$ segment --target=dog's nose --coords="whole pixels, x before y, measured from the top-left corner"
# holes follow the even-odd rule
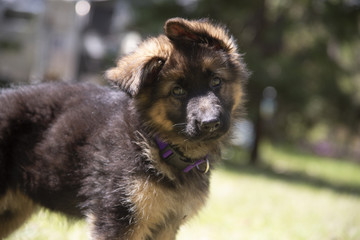
[[[199,127],[201,131],[209,132],[213,132],[217,130],[220,126],[221,124],[220,119],[216,118],[208,120],[205,120],[200,122]]]

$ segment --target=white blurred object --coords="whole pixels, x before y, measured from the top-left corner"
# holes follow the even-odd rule
[[[255,135],[254,132],[254,124],[250,121],[246,119],[243,119],[243,120],[236,122],[233,128],[232,139],[231,143],[234,145],[239,146],[246,148],[251,148],[252,145],[254,140]]]
[[[82,1],[78,1],[75,5],[75,9],[76,13],[80,16],[85,16],[90,12],[91,6],[89,2],[85,0],[80,0]]]
[[[277,92],[275,88],[271,86],[269,86],[265,88],[263,92],[263,96],[262,100],[260,104],[260,114],[264,119],[268,119],[272,118],[276,110],[277,106],[276,102]]]
[[[132,31],[129,32],[128,31],[122,39],[121,42],[120,54],[123,55],[125,55],[130,53],[134,51],[138,46],[142,40],[141,36],[139,33]]]
[[[106,52],[106,47],[100,35],[95,32],[88,32],[84,37],[84,46],[86,51],[92,59],[102,59],[104,56]]]

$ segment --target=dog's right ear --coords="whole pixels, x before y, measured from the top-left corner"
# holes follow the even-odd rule
[[[157,38],[150,38],[142,43],[135,52],[123,57],[118,61],[117,66],[106,71],[105,76],[108,79],[118,86],[132,97],[136,96],[143,85],[156,79],[170,53],[169,49],[170,45],[165,37],[159,37]]]

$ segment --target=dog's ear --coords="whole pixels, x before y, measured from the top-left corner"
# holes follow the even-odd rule
[[[229,52],[236,52],[237,48],[234,40],[232,36],[228,34],[228,32],[226,28],[216,24],[211,23],[210,21],[206,19],[190,21],[182,18],[173,18],[168,20],[165,24],[164,28],[166,36],[173,41],[182,43],[190,42],[208,46],[216,50],[223,50]]]
[[[137,95],[141,87],[145,82],[149,82],[155,79],[160,70],[164,63],[163,59],[155,57],[150,59],[133,59],[129,61],[129,57],[120,60],[117,66],[106,71],[106,78],[112,81],[121,89],[133,97]]]
[[[159,37],[157,38],[150,38],[142,43],[135,52],[123,57],[118,61],[117,66],[106,71],[105,77],[131,96],[133,97],[137,95],[144,84],[149,83],[156,79],[170,53],[169,47],[170,47],[169,41],[164,37]]]

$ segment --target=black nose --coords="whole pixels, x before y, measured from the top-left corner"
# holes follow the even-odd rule
[[[199,127],[201,131],[208,132],[213,132],[217,130],[220,127],[221,123],[219,119],[217,118],[213,118],[215,119],[205,120],[200,122]]]

